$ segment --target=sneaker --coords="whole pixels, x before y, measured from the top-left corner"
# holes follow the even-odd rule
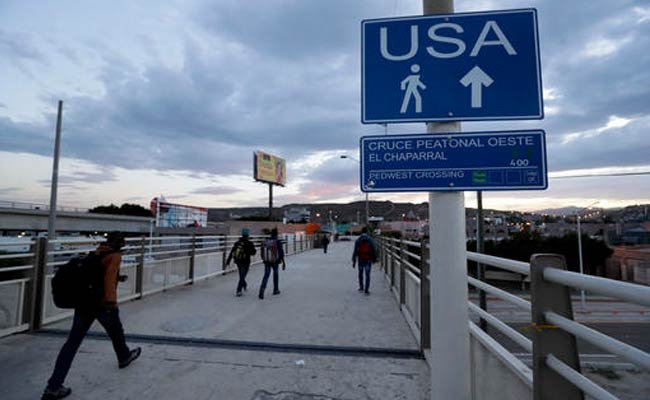
[[[138,358],[141,354],[141,349],[142,348],[138,347],[130,351],[129,356],[124,360],[119,362],[119,368],[121,369],[127,367],[132,362]]]
[[[258,297],[260,300],[264,299],[264,295],[261,291],[258,296]]]
[[[243,292],[240,291],[236,292],[236,296],[239,297],[243,296],[242,295],[242,293]]]
[[[358,290],[359,292],[363,292],[365,290],[361,287],[359,287]]]
[[[71,389],[63,386],[59,386],[58,388],[54,388],[46,387],[46,388],[40,400],[53,400],[65,398],[71,394]]]
[[[273,295],[279,295],[281,293],[280,290],[275,290],[273,293]]]
[[[364,291],[365,295],[369,295],[370,294],[369,290],[366,290]]]

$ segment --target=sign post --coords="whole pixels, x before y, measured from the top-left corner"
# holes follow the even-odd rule
[[[469,400],[471,396],[471,372],[467,301],[468,295],[466,272],[465,217],[464,192],[429,192],[429,237],[430,250],[429,269],[430,317],[430,340],[432,356],[431,369],[431,399],[456,399]],[[423,14],[453,13],[453,0],[423,0]],[[440,133],[461,132],[461,125],[458,121],[450,123],[427,123],[427,133]]]
[[[431,369],[431,399],[450,399],[469,400],[471,396],[470,342],[468,324],[468,300],[464,190],[544,190],[547,186],[546,158],[544,131],[486,132],[461,134],[460,120],[518,120],[543,118],[542,88],[536,10],[531,9],[454,14],[453,0],[423,0],[423,16],[366,20],[362,22],[361,123],[376,124],[426,122],[428,135],[362,137],[361,187],[362,191],[429,191],[429,266]]]

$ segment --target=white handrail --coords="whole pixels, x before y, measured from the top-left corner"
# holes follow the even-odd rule
[[[546,320],[551,323],[558,326],[568,332],[603,349],[620,356],[650,371],[650,355],[636,348],[576,322],[566,318],[554,312],[549,311],[544,314]]]
[[[618,400],[618,398],[614,396],[578,372],[573,369],[551,354],[546,357],[546,365],[585,393],[597,400]]]
[[[469,325],[470,333],[487,348],[491,350],[496,357],[498,358],[520,378],[529,388],[533,389],[533,372],[524,363],[495,340],[483,331],[471,321],[469,321]]]
[[[21,266],[15,266],[3,268],[0,268],[0,273],[4,272],[17,271],[26,270],[30,270],[34,268],[33,265],[23,265]]]
[[[508,301],[527,311],[531,311],[532,307],[530,302],[517,296],[511,294],[505,291],[469,276],[468,277],[468,282],[472,285],[476,287],[494,295],[506,301]]]
[[[554,268],[546,268],[544,271],[544,279],[549,281],[567,286],[586,290],[609,296],[641,305],[650,306],[650,287],[627,283],[604,278],[597,277],[561,270]]]
[[[12,254],[0,255],[0,260],[5,259],[11,259],[26,258],[33,257],[34,255],[34,253],[10,253]]]
[[[511,339],[516,343],[527,351],[531,353],[533,352],[533,346],[532,341],[495,317],[472,303],[468,302],[469,309],[474,312],[478,314],[492,325],[501,332],[507,336]]]
[[[529,263],[497,257],[468,251],[467,256],[468,259],[479,263],[494,266],[508,270],[517,273],[524,275],[530,275],[530,265]]]

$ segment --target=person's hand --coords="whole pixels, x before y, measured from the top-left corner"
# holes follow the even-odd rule
[[[356,265],[357,264],[353,262],[352,264],[352,268],[354,269]]]
[[[284,260],[282,262],[282,270],[286,270],[286,264]]]

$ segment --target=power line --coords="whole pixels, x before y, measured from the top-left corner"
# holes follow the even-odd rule
[[[637,176],[650,175],[650,171],[643,171],[639,172],[618,173],[596,174],[573,175],[567,176],[549,176],[549,179],[558,179],[573,178],[596,177],[619,176]]]

